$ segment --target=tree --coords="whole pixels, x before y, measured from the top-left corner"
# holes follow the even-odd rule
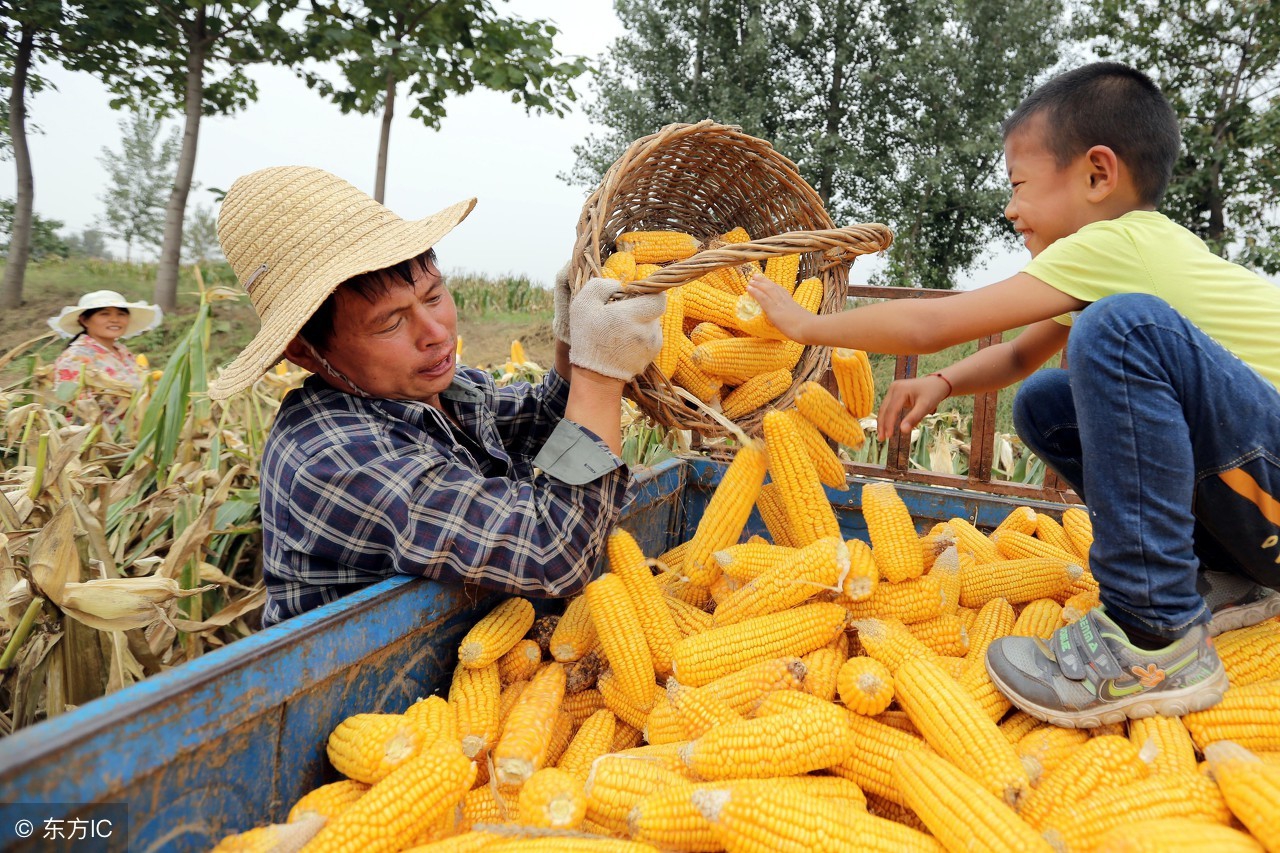
[[[1280,135],[1280,8],[1268,0],[1200,0],[1101,0],[1088,22],[1088,33],[1099,37],[1098,54],[1122,60],[1150,73],[1168,97],[1181,121],[1183,149],[1162,207],[1169,216],[1202,237],[1214,252],[1271,274],[1280,273],[1280,163],[1275,156]]]
[[[68,243],[56,232],[64,225],[61,221],[44,218],[32,211],[29,227],[29,236],[27,241],[29,260],[38,261],[56,257],[65,259],[71,253]],[[13,255],[13,236],[16,232],[17,206],[13,199],[0,198],[0,253],[12,259]]]
[[[113,256],[107,247],[104,234],[97,228],[88,228],[77,234],[70,234],[65,239],[69,252],[68,256],[107,260],[111,260]]]
[[[399,86],[407,83],[414,106],[410,116],[437,130],[445,113],[444,100],[451,94],[466,94],[478,85],[496,91],[511,92],[513,101],[531,109],[561,115],[576,95],[568,82],[587,68],[580,58],[561,62],[553,44],[556,28],[543,20],[528,21],[498,15],[488,0],[313,0],[297,58],[335,61],[343,79],[339,83],[316,71],[303,71],[307,84],[337,104],[343,113],[382,114],[374,196],[379,202],[384,200],[390,130]]]
[[[607,130],[574,149],[579,158],[566,180],[593,185],[629,142],[670,122],[714,118],[766,139],[795,163],[837,221],[884,221],[895,229],[887,280],[947,289],[956,275],[974,264],[992,239],[1009,233],[1002,219],[1003,181],[996,168],[1003,153],[998,124],[1030,88],[1035,77],[1056,62],[1062,33],[1060,0],[807,0],[618,0],[616,7],[627,34],[613,45],[596,81],[588,115]]]
[[[27,96],[38,92],[48,84],[35,70],[43,57],[57,53],[65,14],[60,0],[28,0],[23,4],[0,6],[0,80],[9,94],[3,113],[3,143],[0,147],[6,157],[12,156],[16,170],[16,191],[5,274],[0,291],[0,308],[14,308],[21,304],[27,262],[31,256],[34,222],[34,181],[27,137]]]
[[[279,22],[283,14],[297,5],[296,0],[216,0],[212,2],[181,2],[177,0],[81,0],[85,19],[93,22],[99,35],[95,40],[85,28],[77,30],[77,52],[66,61],[76,70],[91,70],[101,75],[116,98],[112,105],[146,105],[161,111],[177,109],[185,116],[177,168],[167,204],[154,293],[154,300],[166,311],[175,307],[185,211],[191,187],[202,115],[232,114],[256,98],[256,85],[244,73],[251,63],[278,61],[290,37]]]
[[[107,207],[102,221],[109,235],[123,241],[126,246],[126,262],[131,262],[133,245],[159,247],[163,237],[166,194],[173,188],[179,145],[177,130],[163,136],[163,122],[155,112],[144,106],[133,110],[128,118],[121,119],[118,124],[121,131],[121,151],[117,153],[104,146],[99,160],[107,171],[109,182],[107,190],[101,199]]]
[[[222,257],[217,231],[217,218],[212,207],[208,205],[197,205],[188,215],[187,226],[184,230],[184,252],[187,260],[194,263]]]

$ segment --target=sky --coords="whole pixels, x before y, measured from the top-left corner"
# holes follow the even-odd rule
[[[445,269],[499,275],[518,272],[547,285],[569,254],[588,189],[567,184],[556,176],[569,171],[575,159],[572,149],[593,130],[580,104],[592,95],[586,77],[575,83],[581,99],[567,116],[529,115],[507,95],[481,90],[450,99],[440,131],[433,131],[408,116],[411,107],[404,97],[397,104],[390,139],[386,205],[406,220],[427,216],[461,199],[474,196],[479,200],[471,216],[437,246]],[[372,194],[381,115],[345,115],[286,69],[258,65],[249,71],[259,85],[259,100],[231,116],[205,117],[201,123],[194,179],[202,186],[192,193],[189,209],[214,202],[206,187],[227,188],[240,175],[268,166],[302,164],[324,168]],[[31,98],[29,121],[43,131],[30,136],[37,214],[64,222],[66,231],[78,232],[101,219],[107,176],[99,160],[105,149],[118,150],[123,113],[111,110],[106,89],[91,76],[46,65],[41,72],[57,86]],[[623,32],[610,0],[513,0],[498,7],[519,17],[549,19],[561,29],[555,44],[562,53],[598,58],[600,51]],[[998,280],[1016,272],[1026,257],[1024,252],[1002,251],[962,283],[963,287]],[[0,162],[0,196],[13,197],[16,185],[12,162]],[[851,271],[850,283],[863,283],[879,263],[877,258],[860,258]]]

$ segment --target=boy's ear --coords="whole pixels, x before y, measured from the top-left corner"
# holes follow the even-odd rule
[[[1112,147],[1101,145],[1095,145],[1086,152],[1085,157],[1089,167],[1088,173],[1090,185],[1089,196],[1093,201],[1101,201],[1115,191],[1120,182],[1120,162]]]

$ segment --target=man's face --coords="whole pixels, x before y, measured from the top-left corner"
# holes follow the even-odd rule
[[[431,262],[424,271],[420,265],[413,264],[414,285],[412,289],[397,282],[388,288],[385,294],[371,302],[359,295],[340,289],[336,294],[333,336],[325,353],[329,363],[367,393],[379,398],[420,401],[439,407],[438,395],[451,384],[455,371],[457,314],[454,302],[437,267]]]

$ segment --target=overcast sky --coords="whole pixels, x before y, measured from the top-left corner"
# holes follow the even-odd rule
[[[398,102],[390,139],[386,204],[402,218],[420,218],[470,195],[479,198],[473,214],[438,246],[446,269],[496,274],[521,273],[546,284],[569,255],[586,191],[557,179],[574,163],[572,147],[588,135],[591,126],[579,106],[564,118],[528,115],[506,95],[479,90],[449,101],[440,132],[432,131],[410,117],[408,101]],[[271,165],[300,164],[322,167],[372,193],[381,116],[345,115],[285,69],[257,66],[250,71],[259,84],[259,100],[230,117],[205,117],[201,122],[195,177],[202,188],[193,193],[190,207],[213,203],[207,187],[227,188],[239,175]],[[32,98],[29,121],[43,131],[30,137],[35,183],[35,209],[40,215],[63,221],[71,232],[91,226],[102,214],[106,175],[98,160],[104,148],[119,149],[121,113],[109,109],[107,91],[90,75],[47,66],[41,70],[58,87]],[[560,26],[556,45],[564,54],[594,57],[623,31],[609,0],[514,0],[498,7],[524,18],[545,18]],[[1026,254],[1003,252],[966,284],[985,283],[1014,273]],[[15,182],[12,162],[0,162],[0,196],[13,197]],[[864,282],[877,260],[867,257],[855,263],[851,281]],[[575,84],[584,98],[590,96],[586,79]]]

